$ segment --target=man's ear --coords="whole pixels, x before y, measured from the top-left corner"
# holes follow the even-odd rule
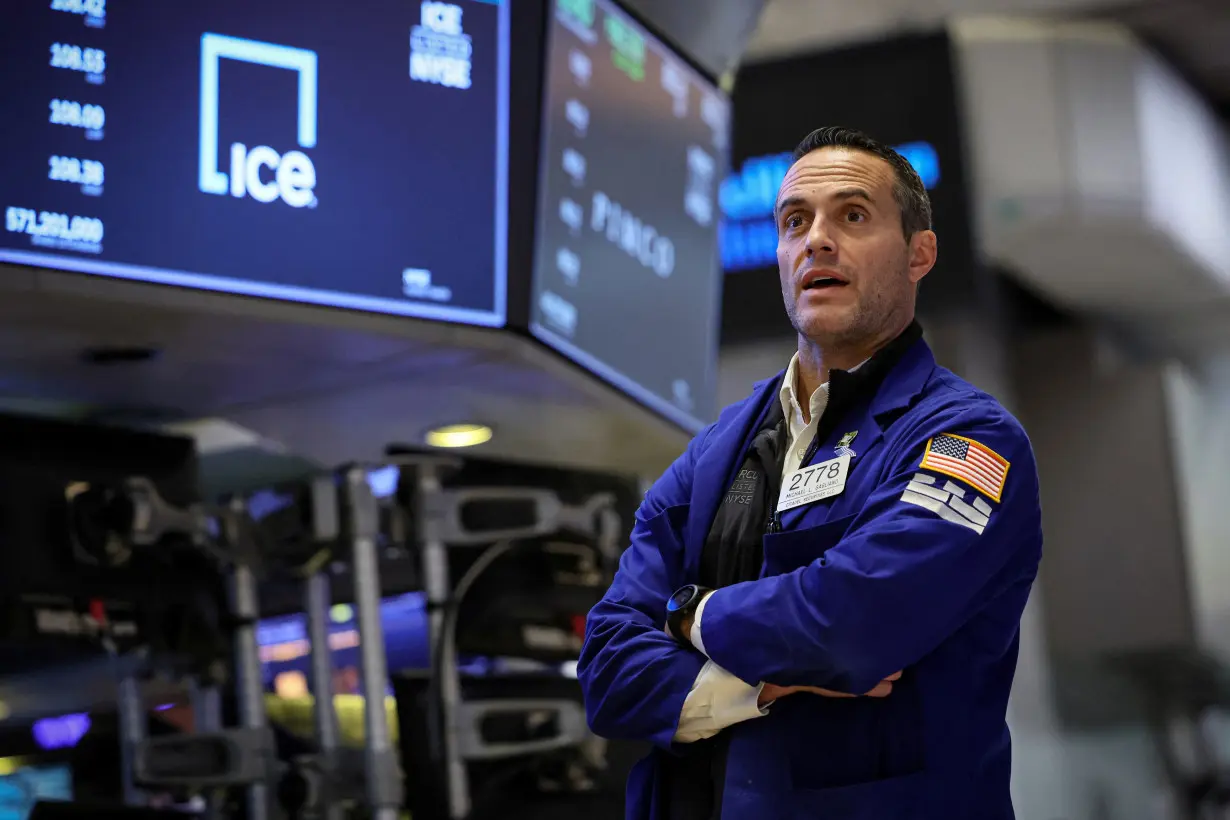
[[[917,231],[909,240],[909,276],[911,283],[917,284],[929,273],[934,266],[937,258],[937,235],[931,230]]]

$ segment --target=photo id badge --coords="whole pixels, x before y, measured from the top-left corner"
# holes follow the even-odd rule
[[[785,478],[779,497],[777,508],[778,513],[841,494],[844,490],[851,459],[851,455],[844,455],[837,458],[797,470]]]

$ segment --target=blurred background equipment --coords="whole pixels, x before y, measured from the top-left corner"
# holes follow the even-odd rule
[[[399,732],[408,807],[419,817],[482,817],[494,806],[509,811],[508,788],[515,786],[527,813],[585,803],[618,808],[629,753],[621,747],[613,758],[587,729],[574,670],[586,613],[606,588],[627,535],[638,494],[635,481],[615,476],[481,459],[443,458],[432,453],[394,448],[389,457],[396,470],[391,481],[385,467],[364,473],[379,500],[380,542],[389,568],[409,562],[421,565],[414,574],[400,568],[398,578],[422,578],[423,595],[408,587],[379,606]],[[350,701],[359,677],[354,658],[365,648],[363,628],[356,630],[352,599],[333,594],[327,608],[312,602],[306,616],[289,614],[267,619],[258,626],[266,689],[277,695],[268,708],[275,721],[301,735],[312,731],[312,714],[320,717],[321,692],[336,691],[340,758],[364,740],[363,709]],[[288,486],[273,494],[255,493],[247,500],[268,555],[280,555],[284,566],[327,567],[312,582],[336,576],[346,562],[317,556],[330,540],[307,535],[322,493]],[[315,765],[304,757],[283,780],[279,793],[298,800],[325,793],[311,783]],[[318,798],[304,809],[345,800],[345,789],[333,790],[329,801]],[[349,519],[342,505],[338,520]]]
[[[425,704],[427,710],[402,710],[403,757],[416,763],[408,774],[409,808],[419,816],[456,818],[490,816],[492,809],[507,810],[508,795],[498,788],[530,777],[529,794],[594,792],[593,769],[607,767],[601,743],[588,732],[574,672],[586,612],[597,602],[610,579],[629,527],[631,488],[587,494],[595,479],[554,471],[450,463],[433,456],[401,456],[404,492],[413,497],[424,564],[433,651],[430,677],[403,677],[393,685],[401,704]],[[483,675],[466,674],[459,659],[466,652],[505,658],[503,665]],[[608,790],[594,804],[609,803],[612,795]],[[456,554],[463,571],[451,569]],[[523,486],[510,485],[519,476]]]

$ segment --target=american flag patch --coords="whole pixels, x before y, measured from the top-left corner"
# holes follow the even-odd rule
[[[931,439],[928,443],[920,467],[962,480],[995,501],[1000,502],[1010,462],[989,448],[971,439],[951,434],[944,434]]]

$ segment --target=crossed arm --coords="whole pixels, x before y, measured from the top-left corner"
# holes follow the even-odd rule
[[[909,438],[885,481],[876,489],[844,535],[819,558],[792,571],[719,589],[706,598],[697,629],[704,654],[678,643],[663,631],[665,600],[683,581],[682,529],[698,445],[694,443],[646,496],[614,584],[590,616],[579,671],[591,724],[597,733],[611,738],[648,739],[663,747],[720,731],[724,717],[746,719],[763,713],[748,697],[751,690],[765,699],[764,680],[782,687],[816,687],[838,693],[869,693],[899,670],[914,665],[1023,574],[1035,572],[1039,556],[1036,474],[1027,439],[1010,418],[953,411],[936,418]],[[924,448],[931,437],[948,432],[978,440],[1014,465],[996,501],[938,471],[920,468]]]

